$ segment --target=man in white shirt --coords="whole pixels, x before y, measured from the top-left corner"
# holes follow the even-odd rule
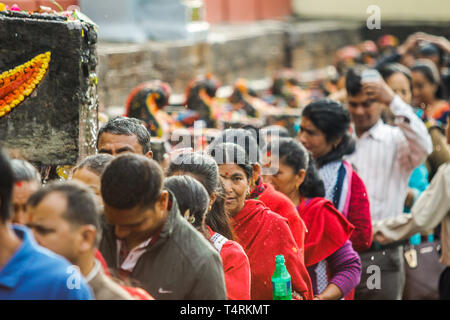
[[[402,213],[404,201],[406,197],[409,178],[414,168],[421,164],[432,151],[432,144],[431,139],[424,124],[414,113],[411,107],[392,91],[381,77],[368,81],[362,81],[363,68],[355,68],[349,70],[346,77],[347,103],[353,122],[353,128],[356,140],[356,151],[346,158],[355,168],[365,184],[369,197],[371,213],[373,222],[386,218],[393,217]],[[402,243],[394,243],[385,248],[374,242],[371,250],[361,255],[361,259],[363,263],[363,276],[355,294],[356,299],[401,299],[404,283],[403,256],[403,248]],[[381,289],[370,290],[367,285],[366,280],[370,275],[366,271],[370,265],[379,265],[381,273]],[[382,110],[388,106],[395,118],[395,126],[386,125],[381,119]]]

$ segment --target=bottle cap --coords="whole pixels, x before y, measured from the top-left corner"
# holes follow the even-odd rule
[[[282,255],[277,255],[276,258],[276,263],[284,263],[285,261],[284,256]]]

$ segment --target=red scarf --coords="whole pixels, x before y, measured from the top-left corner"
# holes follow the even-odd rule
[[[305,224],[308,231],[305,238],[305,266],[311,266],[323,260],[340,248],[349,238],[355,227],[333,206],[332,202],[324,198],[317,197],[306,200],[303,198],[297,209]]]
[[[287,269],[291,276],[292,289],[301,295],[306,299],[312,299],[312,287],[309,275],[303,262],[297,245],[290,230],[286,219],[271,211],[261,201],[255,200],[247,200],[243,209],[235,215],[232,219],[233,226],[237,237],[237,242],[242,245],[250,261],[251,277],[251,299],[256,300],[272,300],[272,291],[271,278],[275,268],[275,255],[284,255]]]

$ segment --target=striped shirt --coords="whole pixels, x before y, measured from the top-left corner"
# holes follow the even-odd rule
[[[356,138],[356,151],[346,158],[354,167],[366,186],[369,198],[372,221],[399,216],[403,211],[404,201],[406,197],[409,178],[414,168],[424,162],[428,154],[432,153],[432,144],[431,139],[424,124],[414,113],[411,107],[403,101],[396,95],[389,107],[395,117],[395,126],[384,124],[381,119],[370,129],[362,134],[360,138]]]

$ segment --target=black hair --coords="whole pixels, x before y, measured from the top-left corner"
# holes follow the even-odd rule
[[[214,149],[216,145],[224,143],[231,143],[239,145],[240,147],[244,149],[251,164],[252,163],[261,163],[261,153],[258,144],[257,137],[257,133],[252,131],[240,128],[231,128],[225,130],[214,139],[211,143],[209,147],[210,149]]]
[[[5,223],[11,216],[12,192],[13,191],[14,177],[13,171],[10,162],[9,157],[0,146],[0,177],[1,175],[0,184],[0,222]]]
[[[325,138],[328,143],[332,143],[341,138],[341,141],[330,152],[320,158],[316,159],[316,163],[320,166],[322,166],[329,162],[342,159],[343,156],[353,153],[355,150],[355,139],[350,135],[349,131],[351,119],[349,111],[340,103],[330,99],[323,99],[307,104],[302,113],[302,117],[308,118],[325,136]]]
[[[94,225],[99,231],[100,227],[99,214],[96,200],[94,195],[90,189],[81,183],[76,181],[59,181],[57,182],[51,182],[46,185],[34,193],[28,200],[27,205],[31,207],[35,207],[47,196],[52,193],[60,193],[64,195],[67,201],[67,206],[63,216],[70,224],[78,226],[87,225]]]
[[[278,140],[271,141],[268,147],[268,150],[278,150],[279,161],[292,168],[295,173],[302,169],[306,170],[306,176],[299,188],[299,195],[309,198],[318,197],[325,197],[325,189],[324,184],[319,174],[315,164],[311,156],[303,145],[293,138],[281,138]]]
[[[432,84],[437,86],[437,90],[435,93],[435,98],[440,99],[446,99],[446,94],[445,89],[442,84],[440,75],[439,71],[433,62],[429,60],[425,59],[417,59],[411,68],[411,71],[417,71],[423,74],[426,79]]]
[[[210,196],[211,196],[214,191],[216,191],[219,178],[218,168],[216,162],[210,156],[203,154],[199,152],[184,152],[179,155],[173,160],[171,161],[165,175],[169,176],[173,175],[177,171],[185,172],[189,172],[195,175],[205,188]]]
[[[130,136],[135,135],[143,149],[143,155],[152,150],[151,149],[151,135],[144,125],[142,121],[134,118],[130,118],[122,116],[119,116],[109,120],[103,127],[100,128],[97,137],[97,149],[98,147],[98,143],[100,138],[103,133],[109,133],[119,135],[125,135]]]
[[[346,75],[345,83],[346,89],[348,95],[355,96],[361,93],[362,91],[362,86],[361,82],[362,76],[362,71],[369,68],[361,65],[357,65],[353,67],[348,69]]]
[[[437,56],[438,58],[438,64],[440,67],[444,63],[445,55],[444,51],[438,46],[436,44],[432,43],[426,43],[423,45],[419,46],[419,55],[423,57]]]
[[[270,136],[270,140],[275,139],[286,137],[290,137],[290,134],[287,128],[284,127],[279,125],[272,125],[261,128],[259,131],[259,146],[260,150],[266,150],[268,143],[268,139]]]
[[[85,168],[99,176],[102,174],[108,163],[114,159],[114,157],[108,154],[99,154],[95,155],[92,155],[85,158],[76,165],[73,169],[73,174],[76,170]]]
[[[253,173],[253,165],[244,149],[240,145],[232,143],[220,143],[210,148],[208,152],[214,159],[218,165],[227,164],[235,164],[242,168],[248,180],[252,177]]]
[[[215,191],[216,193],[216,198],[209,212],[206,216],[206,224],[214,231],[231,240],[235,238],[233,230],[231,226],[230,220],[225,210],[224,190],[220,182],[217,163],[208,155],[197,152],[186,152],[181,154],[170,163],[166,173],[167,176],[171,176],[176,172],[189,172],[204,186],[210,198]]]
[[[13,171],[14,177],[14,182],[25,181],[35,181],[40,184],[41,182],[41,177],[38,171],[32,164],[27,161],[18,159],[14,159],[12,160],[11,161],[11,166]]]
[[[401,73],[402,74],[406,77],[409,82],[410,88],[412,92],[412,79],[411,72],[409,68],[399,63],[385,63],[387,64],[383,64],[377,68],[384,80],[386,81],[393,75],[397,73]]]
[[[206,190],[200,182],[189,176],[172,176],[164,179],[164,187],[172,193],[176,199],[182,216],[186,217],[188,221],[208,239],[209,239],[208,232],[205,226],[205,221],[210,199]],[[189,210],[188,216],[186,215]]]
[[[130,209],[138,206],[142,208],[152,208],[160,197],[162,189],[163,177],[163,172],[157,162],[144,156],[133,154],[127,154],[119,156],[110,162],[105,169],[101,177],[101,193],[104,203],[117,209]]]

